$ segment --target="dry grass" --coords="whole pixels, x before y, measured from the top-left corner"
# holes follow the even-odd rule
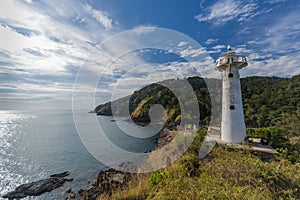
[[[125,189],[121,191],[114,191],[112,195],[111,196],[107,195],[105,195],[101,197],[98,198],[98,200],[109,200],[113,199],[120,200],[135,200],[146,199],[149,194],[150,190],[150,187],[148,183],[148,180],[151,174],[147,173],[149,174],[133,174],[130,181],[128,188]]]

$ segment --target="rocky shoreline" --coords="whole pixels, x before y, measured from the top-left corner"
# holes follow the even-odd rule
[[[68,200],[78,199],[83,200],[95,200],[99,197],[106,195],[110,195],[113,191],[117,190],[121,190],[127,187],[130,180],[134,174],[129,173],[120,171],[111,168],[104,171],[99,172],[94,181],[84,188],[77,191],[73,191],[72,189],[68,190],[63,197],[63,199]],[[175,135],[174,132],[167,129],[163,129],[158,140],[156,150],[162,147],[171,141]]]
[[[64,178],[70,175],[71,174],[67,171],[65,172],[51,175],[49,178],[44,179],[29,183],[23,184],[17,187],[15,190],[4,195],[1,197],[11,200],[16,199],[20,199],[24,198],[28,196],[39,196],[47,192],[49,192],[64,185],[65,182],[73,181],[73,178]]]
[[[106,195],[110,195],[114,191],[123,189],[127,187],[128,183],[132,176],[131,173],[119,171],[111,168],[106,170],[99,172],[94,181],[85,187],[75,191],[71,188],[65,191],[63,195],[62,199],[69,200],[74,200],[72,199],[81,200],[96,200],[100,196]],[[47,192],[51,192],[51,191],[64,185],[65,182],[74,180],[71,178],[65,178],[71,174],[67,171],[62,173],[52,175],[48,178],[29,183],[23,184],[17,187],[15,190],[4,195],[1,197],[11,200],[16,199],[20,199],[24,198],[28,196],[39,196]],[[174,132],[169,130],[165,128],[161,131],[160,136],[158,140],[156,149],[161,148],[172,140],[174,136]]]
[[[81,189],[77,191],[73,191],[72,189],[67,190],[64,195],[62,199],[68,200],[79,199],[84,200],[88,199],[89,200],[95,200],[100,196],[106,194],[111,194],[111,192],[115,190],[124,189],[127,185],[130,179],[131,175],[130,173],[127,173],[110,168],[104,171],[99,172],[94,181],[84,188]]]

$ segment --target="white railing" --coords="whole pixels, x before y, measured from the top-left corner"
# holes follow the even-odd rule
[[[239,56],[225,57],[227,56],[217,59],[216,61],[216,65],[219,66],[224,64],[235,63],[246,63],[247,61],[245,56],[237,55]]]

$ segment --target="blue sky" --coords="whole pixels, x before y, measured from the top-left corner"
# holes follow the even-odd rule
[[[246,54],[249,63],[248,67],[241,71],[242,77],[255,75],[264,76],[280,76],[289,77],[300,74],[300,4],[295,0],[268,0],[260,1],[252,0],[248,1],[236,0],[196,0],[192,1],[166,0],[162,1],[154,0],[89,0],[83,1],[57,0],[0,0],[0,109],[69,109],[72,105],[72,97],[75,91],[78,100],[85,101],[84,97],[92,99],[96,97],[93,102],[82,106],[91,109],[94,105],[110,100],[113,92],[115,98],[121,97],[146,84],[163,79],[199,75],[206,77],[221,77],[214,71],[214,62],[222,52],[226,51],[226,47],[229,43],[236,52]],[[178,55],[168,52],[170,48],[159,50],[152,49],[137,50],[121,56],[118,61],[112,62],[113,58],[106,60],[107,56],[95,56],[95,46],[104,41],[109,41],[109,48],[103,49],[101,53],[115,58],[120,50],[131,49],[137,42],[141,46],[148,41],[131,38],[116,42],[115,34],[137,28],[144,33],[151,28],[165,28],[185,35],[198,43],[200,47],[191,46],[187,41],[178,41]],[[99,75],[97,85],[90,81],[95,74]],[[182,58],[187,56],[200,58],[189,62]],[[80,81],[76,78],[77,72],[81,72]]]

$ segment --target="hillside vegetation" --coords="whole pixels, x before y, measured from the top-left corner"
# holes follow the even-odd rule
[[[226,146],[217,146],[202,160],[197,157],[199,149],[207,130],[199,129],[196,137],[189,149],[181,158],[164,169],[147,174],[133,174],[127,188],[103,194],[97,199],[120,199],[124,200],[143,199],[242,199],[248,200],[267,199],[300,199],[300,79],[300,75],[290,78],[266,77],[250,77],[241,79],[244,110],[248,136],[256,138],[266,138],[269,142],[280,154],[273,155],[246,150],[231,149]],[[148,115],[149,109],[153,104],[162,104],[167,111],[167,123],[171,124],[175,122],[179,123],[181,116],[178,100],[170,90],[158,84],[151,84],[136,92],[130,97],[125,97],[114,102],[98,106],[95,111],[101,114],[111,114],[112,110],[122,116],[121,108],[129,105],[129,110],[132,118],[137,122],[149,122],[150,119]],[[198,77],[192,77],[187,79],[193,88],[197,96],[200,109],[200,124],[208,125],[210,118],[211,99],[206,84],[215,85],[214,95],[221,94],[221,81],[212,79],[206,80]],[[221,96],[213,99],[219,104],[221,103]],[[221,106],[215,108],[221,113]],[[177,80],[166,80],[170,82]]]
[[[241,85],[245,118],[246,126],[252,128],[278,126],[285,127],[290,137],[298,136],[300,129],[300,75],[290,78],[266,77],[249,77],[241,79]],[[181,118],[181,112],[178,100],[171,90],[158,83],[149,85],[133,93],[131,96],[125,97],[114,102],[110,102],[96,107],[95,112],[106,115],[112,113],[112,109],[116,115],[126,115],[128,108],[132,119],[137,122],[150,122],[149,113],[150,107],[155,104],[160,104],[167,110],[167,123],[179,123]],[[221,113],[221,81],[214,79],[203,79],[199,77],[186,78],[194,90],[198,100],[200,111],[200,124],[205,125],[209,124],[211,112],[211,99],[206,83],[213,85],[213,91],[209,91],[219,96],[213,98],[214,104],[218,106],[214,107],[220,114],[218,120],[220,123]],[[176,84],[176,79],[163,81],[169,84]],[[187,99],[183,104],[190,104]]]

